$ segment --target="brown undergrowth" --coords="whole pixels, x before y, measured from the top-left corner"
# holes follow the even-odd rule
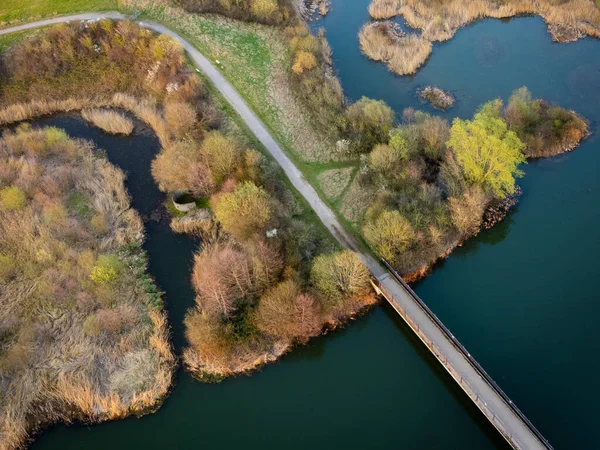
[[[168,332],[160,294],[146,273],[147,261],[141,247],[144,236],[141,219],[130,207],[122,172],[94,154],[92,145],[71,139],[61,130],[50,128],[34,131],[22,125],[16,132],[4,132],[0,144],[0,449],[20,448],[31,433],[50,423],[77,420],[95,422],[124,417],[154,408],[169,391],[175,362],[168,339]]]

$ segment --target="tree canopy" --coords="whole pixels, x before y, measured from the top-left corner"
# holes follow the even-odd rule
[[[391,262],[393,262],[398,254],[407,248],[414,239],[415,235],[413,228],[406,218],[401,215],[399,211],[393,210],[385,210],[374,220],[366,224],[363,229],[364,236],[369,243],[377,252],[381,256]]]
[[[515,178],[522,176],[522,171],[518,170],[518,165],[525,162],[525,157],[523,153],[525,146],[514,132],[509,131],[505,120],[499,115],[503,103],[499,100],[495,100],[482,106],[472,120],[455,119],[452,126],[448,146],[452,148],[468,182],[482,186],[487,191],[492,193],[495,197],[502,198],[514,192],[515,186]]]
[[[325,297],[329,301],[336,303],[352,297],[363,295],[369,290],[369,283],[370,275],[368,270],[364,265],[356,253],[348,250],[320,256],[315,258],[311,272],[311,280],[313,284]]]
[[[226,193],[218,197],[214,208],[214,212],[217,219],[221,224],[223,230],[237,238],[242,239],[246,239],[263,228],[272,219],[273,213],[273,206],[271,197],[264,189],[249,181],[238,184],[233,192]]]

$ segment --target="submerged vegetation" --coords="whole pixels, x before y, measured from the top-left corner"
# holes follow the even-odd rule
[[[431,42],[439,42],[451,39],[458,29],[476,20],[487,17],[506,18],[526,14],[538,14],[547,22],[549,31],[554,41],[563,42],[575,41],[586,35],[600,37],[600,8],[595,0],[509,0],[500,2],[492,0],[373,0],[368,9],[372,18],[378,20],[390,19],[401,15],[409,26],[421,30],[420,43],[415,42],[413,50],[402,52],[405,59],[400,65],[391,63],[391,59],[380,58],[380,54],[389,54],[396,48],[385,26],[388,22],[377,22],[365,25],[361,33],[361,48],[366,55],[372,59],[387,62],[391,70],[400,75],[413,73],[428,57],[431,52]]]
[[[146,273],[147,259],[141,248],[144,235],[140,218],[130,207],[122,172],[94,154],[91,144],[70,139],[62,130],[51,128],[34,131],[23,125],[15,132],[5,132],[0,140],[0,315],[0,449],[12,449],[21,446],[31,432],[48,423],[76,420],[95,422],[123,417],[153,408],[168,393],[174,367],[160,293]]]

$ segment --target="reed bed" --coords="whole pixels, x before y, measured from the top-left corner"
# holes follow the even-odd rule
[[[141,219],[131,208],[124,184],[124,173],[104,159],[95,156],[91,144],[70,138],[61,130],[54,128],[33,130],[24,124],[14,132],[5,132],[0,141],[0,332],[2,338],[0,356],[0,450],[10,450],[22,447],[28,436],[46,424],[77,419],[91,423],[119,418],[153,409],[169,391],[175,364],[159,292],[146,272],[147,258],[140,249],[144,236]]]
[[[421,0],[373,0],[369,8],[370,15],[376,19],[390,18],[396,15],[401,15],[411,27],[421,29],[424,37],[431,41],[445,41],[453,37],[458,29],[472,22],[486,17],[497,18],[507,18],[527,14],[538,14],[546,21],[553,40],[560,42],[574,41],[586,35],[600,37],[600,10],[592,0],[569,0],[565,1],[545,0],[514,0],[506,2],[496,2],[488,0],[447,0],[443,1]]]
[[[406,34],[399,32],[392,22],[385,21],[383,22],[375,22],[367,24],[362,28],[359,34],[359,39],[361,51],[372,60],[385,62],[390,70],[399,75],[407,75],[415,73],[426,61],[431,53],[432,45],[430,41],[414,33]]]
[[[82,111],[82,117],[88,122],[99,128],[107,133],[112,134],[130,135],[133,132],[134,126],[133,122],[121,113],[112,110],[98,109],[86,109]]]

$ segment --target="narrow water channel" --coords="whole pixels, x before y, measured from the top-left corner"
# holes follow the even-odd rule
[[[158,412],[140,419],[132,418],[89,427],[77,425],[52,427],[37,438],[32,448],[39,449],[173,449],[207,448],[212,449],[307,448],[390,449],[507,449],[505,443],[424,349],[394,313],[383,306],[342,330],[318,339],[258,373],[225,381],[216,385],[200,384],[180,370],[172,393]],[[70,136],[90,140],[106,151],[109,160],[127,173],[127,186],[132,198],[132,204],[143,216],[147,232],[146,249],[150,259],[150,271],[166,294],[167,306],[176,348],[179,353],[184,342],[182,322],[186,310],[193,302],[193,293],[189,283],[192,255],[199,242],[172,233],[165,221],[156,221],[163,197],[151,178],[150,164],[159,147],[158,140],[146,130],[128,138],[108,136],[76,117],[60,116],[36,121],[35,126],[55,126],[65,129]]]
[[[470,351],[556,449],[598,449],[600,430],[598,424],[600,397],[599,371],[600,329],[597,324],[600,313],[600,298],[596,283],[600,276],[597,256],[600,252],[600,235],[597,231],[600,215],[600,40],[590,38],[567,44],[553,44],[541,17],[527,17],[508,20],[484,20],[460,30],[451,41],[435,44],[429,62],[413,77],[398,77],[389,72],[384,65],[370,61],[360,54],[357,35],[362,25],[369,20],[367,8],[370,0],[332,0],[332,11],[325,19],[313,24],[315,28],[324,27],[333,50],[335,64],[347,96],[354,101],[364,96],[385,100],[399,113],[408,106],[448,117],[470,118],[481,103],[500,97],[506,101],[513,90],[526,84],[534,96],[577,111],[591,120],[592,137],[573,153],[530,163],[522,168],[527,174],[519,183],[525,192],[518,207],[505,222],[472,240],[455,252],[426,279],[417,285],[416,291]],[[437,112],[420,102],[415,93],[417,88],[431,84],[450,91],[457,97],[457,106],[445,113]]]

